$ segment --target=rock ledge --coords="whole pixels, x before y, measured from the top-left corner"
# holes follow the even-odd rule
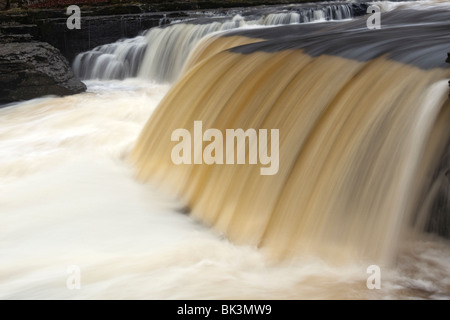
[[[7,41],[3,39],[0,49],[0,104],[35,98],[47,95],[53,95],[64,96],[84,92],[87,87],[78,79],[74,75],[67,60],[62,56],[59,50],[44,42],[25,42]]]

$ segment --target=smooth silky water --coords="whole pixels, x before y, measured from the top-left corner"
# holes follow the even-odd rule
[[[376,58],[355,59],[345,55],[318,55],[312,52],[313,45],[282,47],[265,31],[253,27],[241,33],[212,33],[205,39],[197,39],[187,55],[156,58],[155,70],[141,54],[143,63],[134,67],[135,77],[124,80],[86,80],[88,93],[61,98],[47,97],[0,108],[0,297],[4,299],[22,298],[103,299],[360,299],[450,299],[450,241],[433,233],[423,233],[430,207],[420,203],[436,183],[429,178],[448,142],[450,117],[447,86],[448,68],[416,65],[398,50],[390,49],[398,58],[375,54]],[[208,128],[280,128],[280,171],[274,176],[261,176],[257,165],[173,165],[170,160],[170,132],[176,128],[192,129],[193,120],[202,120]],[[369,290],[366,285],[368,267],[373,264],[381,266],[381,290]],[[77,265],[81,272],[81,289],[67,289],[68,266]],[[340,23],[325,28],[344,28]]]

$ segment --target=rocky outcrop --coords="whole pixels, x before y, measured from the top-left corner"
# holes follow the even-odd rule
[[[66,25],[67,17],[63,8],[56,10],[46,10],[34,11],[30,10],[25,12],[15,11],[0,13],[0,34],[31,34],[35,40],[46,42],[59,49],[64,56],[71,62],[78,53],[90,50],[100,45],[111,43],[123,38],[131,38],[136,36],[143,31],[153,27],[167,24],[174,20],[186,18],[189,16],[184,12],[170,12],[135,14],[128,14],[97,16],[91,16],[92,12],[82,9],[81,16],[81,29],[77,29],[69,30]]]
[[[70,5],[77,5],[90,8],[97,11],[96,15],[103,14],[114,14],[154,12],[169,11],[209,9],[258,6],[263,5],[282,5],[294,3],[319,2],[323,2],[323,0],[7,0],[10,4],[10,8],[25,8],[29,9],[40,8],[44,8],[49,9],[66,7]],[[101,13],[100,10],[106,10]]]
[[[208,15],[207,11],[212,10],[225,16],[229,12],[229,7],[249,7],[259,5],[307,2],[313,1],[295,0],[239,0],[217,1],[165,0],[142,0],[138,1],[104,0],[89,1],[81,0],[74,1],[64,0],[47,1],[33,0],[28,1],[20,0],[10,2],[12,6],[23,8],[0,12],[0,32],[7,33],[27,33],[32,34],[35,40],[47,42],[58,49],[71,63],[77,54],[90,50],[98,46],[114,42],[122,38],[131,38],[152,27],[166,25],[175,20],[181,20],[189,18],[196,18]],[[70,4],[79,4],[81,11],[81,29],[69,30],[66,25],[66,7]],[[354,16],[366,14],[367,3],[358,2],[350,4]],[[29,30],[19,30],[20,28]]]
[[[0,104],[35,98],[47,95],[56,95],[61,96],[74,94],[82,92],[86,90],[85,86],[81,81],[76,78],[71,70],[67,61],[58,50],[47,43],[41,42],[21,42],[29,39],[26,35],[13,37],[0,38],[1,45],[0,50]]]
[[[136,36],[143,31],[169,22],[173,19],[179,19],[180,15],[176,13],[171,14],[169,13],[165,16],[161,14],[126,15],[91,17],[82,15],[81,20],[81,29],[69,30],[66,25],[66,18],[62,19],[50,19],[38,21],[39,35],[39,39],[49,43],[60,50],[63,55],[71,62],[72,62],[76,55],[82,52],[90,50],[98,46],[115,42],[120,39],[125,38],[131,38]]]
[[[8,7],[9,5],[7,0],[0,0],[0,10],[4,10],[9,8]]]
[[[450,138],[447,146],[446,151],[442,157],[434,176],[434,181],[430,189],[434,192],[430,192],[433,196],[429,219],[427,222],[426,229],[428,232],[437,234],[445,238],[450,239]]]
[[[450,53],[447,53],[447,56],[446,63],[450,63]],[[448,82],[450,88],[450,79]],[[448,96],[450,97],[450,89],[449,92]]]

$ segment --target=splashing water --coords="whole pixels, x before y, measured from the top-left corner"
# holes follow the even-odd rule
[[[248,245],[236,245],[217,232],[185,215],[185,202],[151,184],[138,181],[129,157],[144,126],[161,101],[174,94],[168,85],[154,84],[141,78],[121,81],[87,81],[88,93],[62,98],[48,97],[12,105],[0,110],[0,298],[81,299],[133,299],[361,299],[450,299],[450,248],[448,240],[409,230],[399,242],[394,263],[381,265],[381,290],[367,289],[367,267],[378,262],[370,259],[330,260],[314,252],[304,252],[284,261],[273,260],[266,249]],[[105,46],[97,51],[112,50],[106,54],[98,54],[106,60],[97,69],[79,68],[90,75],[85,77],[124,78],[138,74],[141,65],[136,63],[149,53],[144,36]],[[231,59],[221,52],[224,48],[252,43],[249,39],[228,37],[221,49],[207,50],[217,38],[211,38],[196,49],[205,49],[190,58],[191,67],[213,55],[219,54],[223,70],[232,70],[226,66]],[[341,78],[360,68],[358,63],[329,58],[316,63],[318,68],[326,64],[346,71],[330,82],[338,85]],[[174,80],[183,69],[184,63],[172,65],[179,58],[167,60],[166,67],[153,73],[155,78],[169,76]],[[67,288],[68,266],[79,266],[81,274],[81,289],[72,291]],[[427,100],[432,106],[445,85],[441,80],[435,86],[422,86],[431,92],[440,93]],[[295,24],[299,18],[295,13],[267,18]],[[254,61],[242,67],[249,68],[269,57],[258,53]],[[147,147],[145,154],[157,163],[157,149]],[[285,56],[270,55],[271,65],[279,65]],[[425,83],[432,74],[411,70]],[[378,60],[380,68],[398,67],[403,72],[402,67]],[[196,181],[187,181],[185,188],[195,188]],[[299,60],[312,62],[311,57],[298,56]],[[292,69],[283,65],[284,75]],[[133,61],[124,68],[121,64],[125,61]],[[189,55],[196,46],[189,44]],[[236,82],[236,78],[230,78],[229,84]],[[154,53],[164,59],[164,53]],[[114,59],[121,67],[114,67]],[[305,90],[313,97],[314,91]],[[375,127],[366,126],[375,133]],[[425,122],[418,121],[417,128]],[[184,54],[182,60],[189,58]]]

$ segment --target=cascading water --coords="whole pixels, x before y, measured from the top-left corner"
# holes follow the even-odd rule
[[[60,98],[48,97],[0,108],[0,297],[6,299],[23,298],[96,299],[372,299],[450,299],[449,189],[450,108],[447,83],[450,73],[445,61],[449,40],[449,5],[438,0],[421,10],[405,10],[418,4],[385,4],[381,30],[366,30],[365,18],[339,23],[326,20],[348,17],[344,6],[327,4],[326,10],[288,6],[251,16],[244,13],[232,20],[217,16],[212,23],[182,24],[152,29],[143,36],[114,43],[78,56],[74,65],[85,78],[110,79],[133,78],[120,81],[87,81],[88,93]],[[192,133],[194,121],[200,121],[207,128],[279,129],[279,171],[273,176],[260,176],[260,166],[211,164],[177,165],[171,162],[172,130],[182,128]],[[381,289],[372,291],[367,287],[368,265],[381,266]],[[81,272],[81,290],[68,290],[68,268],[76,266]],[[305,19],[321,18],[321,23],[303,24]],[[201,143],[201,153],[212,144],[212,140]],[[271,23],[292,24],[274,27],[262,26]],[[157,83],[175,81],[174,85],[163,85]],[[400,8],[386,13],[388,6]]]
[[[306,25],[280,27],[267,30],[238,30],[217,36],[196,49],[208,54],[189,62],[190,68],[167,96],[142,133],[134,154],[142,178],[152,178],[179,194],[193,210],[193,215],[237,242],[269,247],[277,255],[289,255],[298,251],[311,250],[316,253],[323,249],[328,257],[344,256],[373,258],[378,261],[393,258],[404,221],[411,219],[413,205],[409,196],[422,182],[412,185],[413,176],[417,175],[422,150],[447,97],[447,85],[444,79],[450,75],[443,59],[439,61],[442,44],[439,40],[428,39],[428,29],[407,31],[416,35],[404,41],[417,43],[414,54],[406,53],[397,38],[400,32],[395,28],[377,33],[362,32],[356,37],[354,33],[361,26],[348,23],[340,31],[318,37],[303,36]],[[223,132],[228,128],[276,128],[280,130],[280,172],[271,177],[261,176],[258,168],[249,166],[174,165],[169,158],[173,145],[165,143],[177,127],[192,130],[194,121],[203,121],[203,130],[218,128]],[[241,38],[241,45],[229,50],[221,43],[230,44],[230,38]],[[389,43],[388,50],[394,61],[382,57],[386,49],[377,43]],[[445,131],[436,136],[435,141],[446,139],[449,133]],[[307,27],[317,32],[324,26],[315,25]],[[385,19],[387,25],[398,18],[393,16]],[[442,121],[448,124],[450,119],[442,114]],[[440,81],[438,89],[427,89]],[[261,41],[252,44],[252,37]]]
[[[122,40],[115,43],[101,46],[87,52],[79,54],[73,62],[73,68],[76,75],[82,79],[94,79],[109,80],[136,77],[150,79],[159,83],[174,82],[177,78],[189,54],[198,42],[207,35],[215,32],[228,30],[242,27],[259,26],[269,26],[287,24],[304,23],[317,21],[349,19],[353,17],[351,6],[346,4],[327,5],[311,8],[290,8],[287,12],[260,14],[259,18],[253,17],[249,20],[239,15],[219,21],[195,24],[191,23],[179,23],[164,27],[150,29],[144,37],[140,36],[133,39]]]
[[[77,55],[73,63],[74,69],[77,76],[82,79],[97,79],[101,80],[114,79],[122,79],[135,76],[148,44],[143,36],[139,36],[132,39],[123,40],[110,44],[97,47],[91,51]]]
[[[149,30],[146,36],[148,47],[145,56],[141,62],[138,74],[139,77],[153,80],[160,83],[175,81],[189,54],[198,42],[207,35],[219,31],[228,30],[240,27],[244,24],[244,19],[240,16],[235,16],[231,21],[221,22],[216,22],[196,25],[190,24],[178,24],[162,29],[158,28]]]

